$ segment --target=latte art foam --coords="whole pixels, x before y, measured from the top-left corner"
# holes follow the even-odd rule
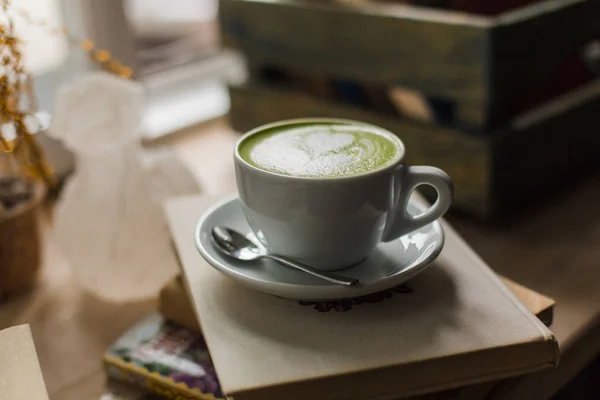
[[[398,158],[400,152],[399,145],[382,134],[377,133],[365,126],[341,124],[321,124],[315,125],[284,127],[250,136],[240,147],[240,155],[253,166],[269,171],[294,176],[317,177],[330,177],[355,175],[375,170],[387,165]]]

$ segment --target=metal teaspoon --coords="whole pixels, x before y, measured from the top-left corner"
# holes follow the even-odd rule
[[[346,286],[352,286],[359,283],[359,279],[350,278],[327,272],[318,271],[310,267],[278,255],[268,253],[266,249],[258,246],[240,233],[234,230],[220,226],[215,226],[212,230],[212,236],[216,245],[216,248],[226,255],[235,259],[242,261],[252,261],[264,258],[271,259],[289,267],[296,269],[325,280],[329,282]]]

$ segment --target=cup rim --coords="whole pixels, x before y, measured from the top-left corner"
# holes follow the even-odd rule
[[[376,125],[352,119],[332,118],[306,117],[308,118],[301,118],[287,119],[261,125],[248,131],[237,141],[234,151],[234,156],[235,160],[246,168],[257,172],[276,177],[295,180],[330,182],[334,182],[342,180],[354,179],[367,177],[379,174],[390,169],[394,169],[399,165],[403,164],[406,151],[404,144],[399,137],[388,130]],[[340,123],[352,125],[362,125],[374,130],[398,144],[399,148],[399,154],[396,160],[384,166],[374,170],[354,175],[350,175],[329,177],[319,177],[288,175],[259,168],[251,164],[242,158],[239,152],[240,146],[245,140],[251,136],[267,129],[271,129],[283,125],[302,124],[305,123]]]

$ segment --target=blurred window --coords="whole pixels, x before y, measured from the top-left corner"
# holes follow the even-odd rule
[[[32,17],[33,22],[25,21],[18,13],[14,19],[17,35],[24,41],[23,50],[24,59],[27,70],[36,75],[42,75],[58,68],[66,62],[69,50],[68,44],[66,38],[60,33],[52,34],[48,34],[48,27],[63,27],[63,20],[59,6],[58,0],[18,0],[13,2],[13,6],[25,12]],[[42,26],[35,21],[43,21],[48,25]]]

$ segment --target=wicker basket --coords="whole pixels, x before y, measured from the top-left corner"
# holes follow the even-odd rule
[[[32,196],[28,201],[17,205],[8,211],[0,215],[0,298],[12,294],[26,290],[34,284],[42,261],[42,234],[41,230],[43,201],[46,194],[45,186],[41,183],[35,182]]]

